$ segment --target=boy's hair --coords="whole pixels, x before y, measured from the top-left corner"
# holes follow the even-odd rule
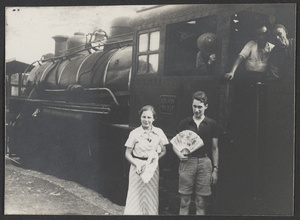
[[[194,93],[192,97],[192,100],[196,99],[197,100],[205,104],[206,106],[208,103],[208,99],[205,93],[201,91],[198,91]]]
[[[275,25],[272,29],[272,31],[274,31],[279,28],[285,29],[284,30],[287,34],[287,30],[284,25],[280,24],[275,24]]]
[[[156,119],[157,115],[157,114],[153,106],[151,105],[147,105],[143,107],[139,110],[139,113],[138,111],[140,118],[141,116],[144,111],[148,111],[148,110],[152,111],[153,115],[153,118]]]

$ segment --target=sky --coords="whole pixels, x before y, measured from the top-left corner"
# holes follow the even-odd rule
[[[141,6],[124,6],[85,6],[51,7],[7,7],[5,10],[5,44],[6,60],[12,59],[16,59],[23,62],[31,63],[40,59],[42,55],[49,53],[54,53],[55,44],[52,37],[56,35],[66,35],[71,36],[76,32],[91,33],[98,29],[108,30],[109,24],[115,17],[126,16],[130,16],[134,15],[137,9],[141,8]]]

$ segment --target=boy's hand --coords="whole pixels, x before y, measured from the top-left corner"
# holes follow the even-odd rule
[[[215,54],[211,54],[209,57],[208,64],[210,65],[211,64],[215,61],[216,57],[216,55]]]
[[[184,153],[179,152],[179,156],[178,154],[180,160],[182,161],[186,161],[188,159],[188,155],[186,154],[182,154]]]
[[[234,76],[234,72],[231,72],[227,73],[223,76],[226,78],[230,80],[232,80]]]

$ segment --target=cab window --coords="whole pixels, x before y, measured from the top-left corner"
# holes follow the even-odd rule
[[[138,35],[138,41],[137,62],[137,74],[154,74],[158,72],[159,57],[160,37],[160,32],[156,30],[153,31],[141,32]]]
[[[171,24],[167,26],[166,41],[166,60],[165,71],[167,75],[191,75],[198,74],[196,70],[196,60],[199,49],[197,46],[197,41],[200,36],[205,33],[211,33],[215,34],[217,29],[217,16],[209,16],[201,18],[178,23]]]
[[[25,91],[28,86],[26,85],[26,81],[29,74],[27,73],[16,73],[9,76],[9,80],[10,92],[11,96],[15,96],[24,97],[26,96]]]

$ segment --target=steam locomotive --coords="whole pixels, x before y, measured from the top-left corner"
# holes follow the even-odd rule
[[[142,9],[132,18],[119,18],[113,21],[109,36],[103,29],[88,34],[76,33],[70,37],[62,35],[55,35],[55,54],[47,54],[34,63],[34,67],[30,72],[24,71],[21,77],[19,92],[18,96],[11,96],[9,100],[9,114],[16,115],[11,122],[10,150],[20,157],[22,165],[26,167],[38,166],[42,170],[60,175],[64,172],[70,174],[67,178],[76,175],[78,180],[99,191],[117,203],[124,204],[127,188],[128,164],[124,156],[125,149],[124,144],[131,130],[141,124],[137,111],[144,105],[151,104],[157,109],[158,117],[153,124],[163,129],[169,138],[175,137],[177,126],[183,118],[192,115],[191,94],[200,89],[208,95],[209,106],[206,112],[208,116],[218,121],[221,129],[221,135],[219,139],[220,157],[219,182],[211,199],[211,213],[221,214],[266,215],[289,215],[293,212],[294,90],[294,79],[282,81],[278,80],[268,81],[256,76],[244,79],[241,69],[241,77],[230,81],[224,79],[223,75],[232,65],[233,61],[245,43],[251,39],[252,28],[262,22],[286,24],[293,31],[295,4],[260,4],[218,5],[199,4],[195,5],[161,5]],[[166,155],[160,162],[160,213],[178,213],[179,201],[177,193],[177,177],[178,159],[169,146]],[[200,35],[209,32],[217,35],[216,68],[213,74],[201,75],[196,71],[197,40]],[[56,169],[52,171],[52,163]]]

